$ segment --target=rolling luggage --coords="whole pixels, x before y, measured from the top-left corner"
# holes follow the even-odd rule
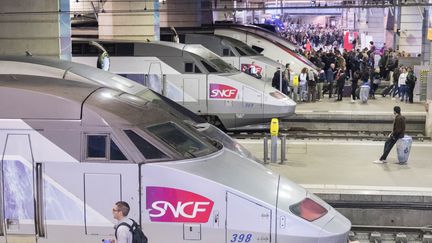
[[[345,85],[343,89],[343,97],[350,97],[352,92],[352,88],[351,85]]]
[[[381,92],[382,97],[386,97],[392,89],[392,84],[391,86],[385,87]]]
[[[398,140],[396,145],[397,147],[397,155],[399,163],[402,164],[406,163],[408,160],[411,148],[412,142],[412,138],[409,136],[405,135],[404,137]]]
[[[367,103],[369,97],[370,87],[367,85],[362,85],[360,88],[360,99],[362,103]]]

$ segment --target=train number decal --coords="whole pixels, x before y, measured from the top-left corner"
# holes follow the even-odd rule
[[[238,92],[239,91],[235,88],[227,85],[221,84],[217,84],[211,83],[210,86],[209,93],[209,97],[215,99],[236,99]]]
[[[252,239],[252,234],[232,234],[232,236],[230,242],[234,243],[235,242],[250,242]]]
[[[149,212],[150,220],[153,222],[185,222],[204,223],[208,222],[214,203],[213,201],[203,196],[191,192],[173,188],[161,187],[146,187],[146,208]]]

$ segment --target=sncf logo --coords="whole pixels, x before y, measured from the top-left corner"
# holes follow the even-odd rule
[[[219,99],[235,99],[237,96],[238,90],[235,88],[227,85],[219,84],[210,84],[210,98]]]
[[[248,72],[246,71],[250,68],[251,64],[241,64],[241,68],[240,68],[242,72]],[[261,74],[262,72],[262,67],[258,66],[259,65],[254,65],[257,73]]]
[[[150,220],[153,222],[188,222],[203,223],[208,222],[214,203],[212,200],[197,194],[190,192],[173,188],[159,187],[146,187],[146,194],[147,199],[146,204],[146,209],[149,210]]]

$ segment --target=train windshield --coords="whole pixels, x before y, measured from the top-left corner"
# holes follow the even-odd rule
[[[255,50],[246,44],[240,41],[233,39],[228,40],[234,45],[234,47],[236,50],[240,55],[241,56],[263,56]]]
[[[224,61],[218,56],[212,52],[198,45],[186,45],[184,49],[186,51],[194,54],[200,57],[201,58],[200,62],[204,65],[208,72],[213,73],[230,73],[237,72],[239,71],[225,61]]]
[[[151,133],[160,139],[177,152],[183,155],[183,157],[188,158],[201,157],[215,152],[219,149],[209,143],[203,141],[199,139],[187,131],[176,124],[172,122],[168,122],[162,124],[147,126],[146,129]]]

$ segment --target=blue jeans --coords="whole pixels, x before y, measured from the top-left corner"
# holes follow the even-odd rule
[[[384,150],[382,156],[381,155],[380,160],[386,160],[388,155],[393,147],[396,143],[398,139],[399,138],[395,138],[392,134],[386,141],[384,146]]]
[[[400,95],[400,99],[403,101],[404,100],[408,100],[407,89],[406,85],[400,85],[399,90]]]

